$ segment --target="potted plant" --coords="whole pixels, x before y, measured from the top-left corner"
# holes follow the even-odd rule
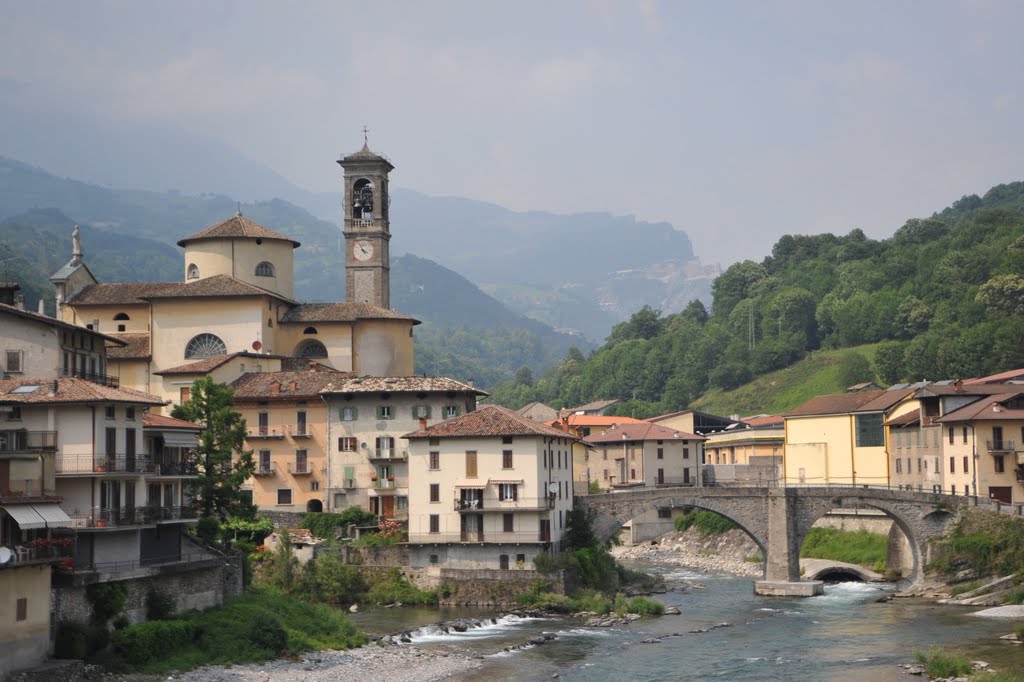
[[[395,477],[393,475],[389,475],[387,478],[388,481],[393,482],[395,481]]]

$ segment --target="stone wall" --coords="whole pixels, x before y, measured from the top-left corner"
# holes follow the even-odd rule
[[[566,578],[564,570],[545,574],[531,570],[447,569],[442,567],[438,572],[439,584],[439,604],[444,605],[499,606],[516,606],[516,595],[530,591],[536,581],[544,579],[548,584],[546,591],[562,594],[566,592]]]
[[[287,512],[259,509],[258,515],[268,518],[274,523],[275,528],[300,528],[304,512]]]

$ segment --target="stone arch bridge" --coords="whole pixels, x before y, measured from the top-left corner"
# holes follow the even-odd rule
[[[977,504],[976,499],[928,493],[857,487],[830,487],[670,487],[617,492],[579,497],[577,504],[594,512],[594,531],[602,541],[611,538],[625,522],[651,510],[661,508],[694,507],[716,512],[735,522],[758,544],[765,559],[765,579],[755,582],[755,593],[768,595],[809,596],[822,593],[821,581],[802,581],[800,575],[799,552],[808,531],[817,520],[833,509],[870,507],[881,511],[891,518],[907,538],[913,557],[912,583],[921,579],[929,541],[939,538],[967,507]]]

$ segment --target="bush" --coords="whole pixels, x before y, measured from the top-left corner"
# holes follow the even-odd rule
[[[91,656],[106,649],[109,645],[111,640],[110,632],[106,624],[100,624],[96,623],[90,625],[88,629],[87,644],[88,655]]]
[[[825,559],[873,567],[876,572],[884,573],[888,539],[886,535],[871,533],[863,530],[851,532],[829,527],[812,527],[806,535],[800,554],[804,558],[812,558]]]
[[[628,612],[645,616],[659,616],[664,614],[665,608],[663,604],[655,600],[647,598],[642,596],[638,596],[630,600],[628,604]]]
[[[137,624],[116,632],[113,637],[114,650],[128,662],[134,665],[144,664],[173,652],[193,646],[197,633],[197,628],[194,623],[183,620],[162,620]]]
[[[202,516],[199,520],[195,527],[195,534],[198,539],[207,544],[214,545],[219,544],[221,537],[221,526],[219,520],[213,516]]]
[[[709,511],[697,511],[688,513],[676,518],[675,523],[676,530],[685,531],[694,526],[702,536],[719,535],[738,527],[733,521],[719,514]]]
[[[373,525],[377,523],[377,516],[357,506],[352,506],[340,513],[311,512],[304,514],[300,527],[311,531],[316,537],[333,540],[335,528],[351,525],[362,526]]]
[[[151,588],[147,595],[146,604],[146,617],[148,621],[161,620],[169,620],[173,618],[177,607],[177,602],[174,596],[166,592]]]
[[[115,616],[122,612],[126,602],[127,588],[123,583],[100,583],[89,585],[86,590],[86,596],[92,607],[91,623],[105,625]]]
[[[280,656],[288,648],[288,634],[280,620],[276,617],[268,613],[258,613],[249,623],[248,638],[251,643],[258,648],[264,650],[270,654],[268,658]]]
[[[1015,625],[1014,624],[1013,633],[1016,636],[1018,641],[1024,641],[1024,623],[1019,623]]]
[[[86,625],[76,622],[68,622],[60,624],[55,638],[54,649],[54,657],[60,659],[84,659],[87,654],[88,629]]]
[[[927,653],[919,651],[915,653],[916,660],[925,667],[927,675],[931,678],[953,678],[969,675],[973,670],[973,664],[968,657],[957,654],[949,653],[937,647],[932,647]]]
[[[299,584],[299,592],[309,600],[336,605],[348,604],[362,600],[368,587],[358,567],[344,564],[336,554],[322,554],[307,564]]]
[[[240,542],[246,542],[256,546],[262,544],[267,536],[274,531],[273,521],[266,517],[259,516],[252,519],[233,517],[226,521],[222,526],[222,535],[232,534],[236,548]]]
[[[398,568],[391,568],[371,584],[365,600],[375,604],[408,604],[431,605],[437,603],[437,593],[420,590],[403,578]]]

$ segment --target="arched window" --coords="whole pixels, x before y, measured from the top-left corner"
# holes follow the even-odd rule
[[[303,334],[310,335],[314,335],[318,333],[316,328],[311,326],[304,329]]]
[[[321,342],[314,340],[309,340],[302,345],[298,350],[297,357],[309,359],[324,358],[329,357],[326,348]]]
[[[268,277],[274,277],[274,268],[272,264],[268,262],[264,261],[256,265],[255,272],[255,276]]]
[[[188,265],[187,272],[187,279],[198,279],[200,276],[199,269],[197,265],[193,263]]]
[[[192,338],[188,343],[185,350],[185,359],[198,358],[207,358],[227,354],[225,343],[215,335],[207,333],[203,333]]]
[[[116,314],[113,319],[116,321],[123,320],[130,320],[130,318],[126,313],[122,312]]]

